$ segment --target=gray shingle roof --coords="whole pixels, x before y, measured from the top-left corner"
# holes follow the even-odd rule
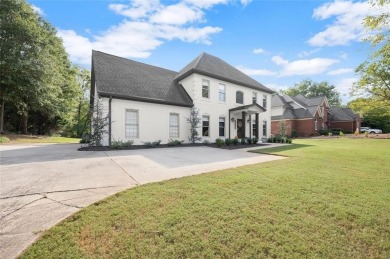
[[[343,111],[351,117],[355,119],[358,118],[360,118],[360,116],[352,111],[350,108],[342,108]]]
[[[272,96],[271,103],[272,107],[280,106],[289,107],[290,107],[290,106],[283,97],[278,94],[273,94]]]
[[[275,93],[271,90],[247,75],[219,58],[206,53],[203,53],[192,61],[181,70],[179,72],[176,77],[178,81],[184,78],[193,73],[198,73],[203,75],[212,77],[233,83],[245,86],[250,88],[259,90],[270,93]]]
[[[177,83],[174,79],[177,74],[177,72],[119,57],[93,50],[92,57],[93,77],[98,93],[103,96],[111,96],[115,98],[120,98],[141,101],[175,105],[180,106],[191,107],[193,104],[192,100],[182,86]]]
[[[355,120],[349,115],[341,108],[337,107],[330,107],[329,112],[331,113],[330,116],[330,120],[335,121],[351,121]]]

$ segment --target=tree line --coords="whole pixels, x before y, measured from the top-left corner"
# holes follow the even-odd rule
[[[89,110],[88,95],[90,80],[89,72],[72,65],[64,48],[62,40],[56,34],[56,29],[38,14],[33,9],[25,0],[1,0],[0,6],[0,132],[15,132],[37,134],[51,134],[59,131],[66,136],[79,137],[89,129]]]

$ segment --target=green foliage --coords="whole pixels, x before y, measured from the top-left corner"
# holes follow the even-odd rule
[[[107,116],[103,116],[102,108],[100,106],[99,101],[94,108],[93,116],[92,121],[92,130],[90,138],[90,143],[89,141],[88,146],[102,146],[102,143],[103,135],[107,133],[107,127],[109,124],[109,119],[107,114]]]
[[[25,0],[1,0],[0,5],[0,21],[1,25],[0,40],[0,104],[4,109],[4,113],[0,112],[0,131],[4,130],[3,126],[8,124],[10,128],[16,131],[21,130],[24,135],[28,132],[42,134],[59,130],[62,121],[67,121],[76,107],[77,103],[74,97],[80,94],[77,87],[77,83],[61,39],[57,35],[55,28],[37,14]]]
[[[5,143],[10,142],[10,139],[8,137],[4,136],[0,136],[0,143]]]
[[[248,144],[252,144],[252,138],[248,138],[247,136],[246,140]]]
[[[259,140],[258,138],[254,137],[252,139],[252,143],[255,144],[257,144]]]
[[[199,134],[197,130],[200,126],[201,121],[201,117],[199,115],[199,109],[197,109],[194,105],[191,109],[189,118],[186,118],[186,120],[190,125],[190,134],[189,141],[194,144],[195,143],[198,141],[201,141],[202,139],[199,135]]]
[[[319,82],[315,82],[311,80],[304,80],[293,85],[295,86],[290,87],[285,90],[281,90],[281,94],[286,94],[291,96],[295,96],[299,94],[304,95],[302,96],[309,97],[326,96],[329,102],[330,106],[335,106],[340,107],[342,103],[341,102],[340,93],[337,91],[335,86],[326,81]]]
[[[225,141],[225,145],[229,146],[229,145],[233,144],[233,140],[231,139],[226,138]]]
[[[371,0],[370,2],[372,6],[373,10],[379,11],[379,15],[374,15],[366,17],[364,23],[365,26],[369,32],[369,36],[365,40],[371,44],[371,53],[367,60],[360,65],[355,71],[361,76],[359,80],[353,87],[352,94],[359,96],[367,96],[367,94],[380,100],[390,102],[390,30],[388,25],[390,22],[390,14],[388,11],[390,4],[390,0]]]
[[[240,141],[240,142],[243,146],[246,142],[246,138],[241,138]]]
[[[287,133],[286,124],[284,120],[281,120],[279,123],[279,132],[281,136],[282,137],[286,137],[286,131]]]
[[[217,138],[215,142],[218,147],[220,147],[225,144],[225,141],[223,139]]]
[[[142,142],[146,148],[153,148],[159,146],[161,142],[161,140],[158,140],[151,142],[152,141],[148,141]]]
[[[296,129],[292,129],[291,137],[294,138],[295,138],[299,137],[299,133]]]
[[[183,140],[184,141],[177,140],[169,139],[167,145],[170,146],[175,146],[180,145],[185,141]]]
[[[126,142],[119,140],[113,140],[111,144],[111,148],[116,149],[121,149],[129,147],[132,145],[133,145],[134,141],[133,140],[125,141]]]
[[[238,138],[234,138],[233,140],[233,144],[236,145],[240,142],[239,141]]]

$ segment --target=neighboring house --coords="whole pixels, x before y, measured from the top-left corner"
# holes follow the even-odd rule
[[[344,132],[353,132],[357,130],[355,129],[360,129],[361,123],[361,119],[359,115],[355,113],[349,108],[330,107],[329,114],[330,125],[329,127],[333,129],[340,129]]]
[[[324,96],[309,98],[307,98],[300,94],[293,97],[286,95],[281,96],[281,95],[276,94],[272,96],[272,107],[271,118],[272,122],[271,127],[271,133],[274,135],[280,134],[280,123],[284,121],[286,128],[286,134],[289,136],[293,135],[294,130],[299,136],[310,136],[315,134],[322,129],[328,129],[328,114],[329,104],[327,98]]]
[[[91,83],[91,106],[99,105],[102,109],[104,117],[108,116],[109,121],[108,132],[103,139],[103,145],[110,145],[113,140],[127,141],[132,139],[136,145],[142,142],[160,140],[165,144],[169,139],[189,141],[190,131],[190,126],[185,119],[190,117],[191,107],[195,106],[199,111],[201,122],[198,132],[203,139],[212,142],[217,138],[268,137],[271,132],[270,122],[271,118],[271,98],[273,91],[248,76],[217,57],[203,53],[178,72],[177,72],[96,51],[92,51]]]

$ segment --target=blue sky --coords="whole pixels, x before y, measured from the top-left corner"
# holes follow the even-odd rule
[[[155,0],[125,0],[119,1],[97,0],[64,0],[60,1],[48,0],[28,0],[38,12],[58,30],[58,35],[63,38],[65,47],[73,63],[90,69],[90,56],[93,49],[173,70],[178,71],[203,51],[217,56],[246,73],[265,85],[276,90],[286,88],[304,79],[319,81],[325,80],[335,85],[341,94],[344,102],[350,101],[349,90],[358,77],[354,72],[355,68],[367,58],[369,46],[361,40],[368,35],[362,24],[362,19],[367,15],[375,13],[368,3],[359,1],[283,0],[173,0],[169,1]]]

